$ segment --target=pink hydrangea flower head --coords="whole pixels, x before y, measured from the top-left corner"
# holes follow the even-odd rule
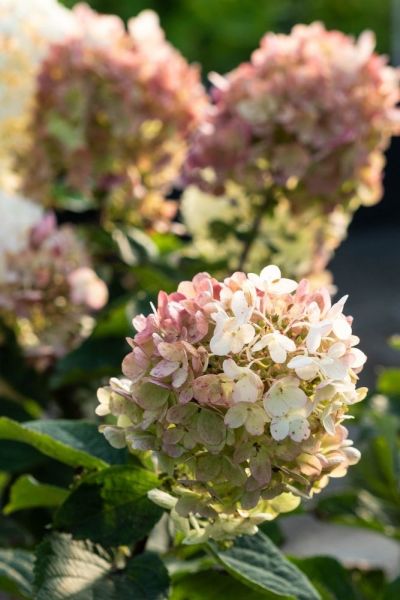
[[[295,26],[289,35],[266,34],[248,62],[242,64],[224,77],[212,75],[214,107],[198,132],[186,164],[186,179],[213,193],[220,194],[226,191],[227,182],[234,181],[250,193],[264,194],[267,189],[284,192],[298,209],[311,202],[321,202],[327,208],[350,203],[372,204],[381,198],[381,178],[383,153],[391,136],[399,132],[399,71],[386,65],[386,58],[375,54],[373,33],[365,32],[356,40],[337,31],[327,31],[321,23]]]
[[[84,246],[71,227],[65,225],[58,227],[53,214],[43,212],[39,206],[23,198],[1,195],[0,202],[2,213],[7,216],[9,210],[14,216],[9,220],[6,216],[0,224],[2,234],[0,268],[0,315],[15,331],[18,339],[27,356],[38,369],[46,368],[56,358],[65,354],[90,332],[93,324],[90,314],[106,305],[108,294],[107,287],[90,266],[90,259]]]
[[[65,198],[82,196],[94,206],[101,208],[105,219],[120,219],[139,225],[157,226],[169,221],[176,208],[173,202],[165,202],[163,198],[171,189],[178,175],[187,150],[188,137],[197,125],[208,102],[197,67],[191,65],[166,41],[155,12],[145,11],[129,22],[129,32],[118,17],[99,15],[86,6],[79,5],[73,9],[76,25],[75,32],[57,44],[53,44],[41,66],[37,84],[36,109],[31,121],[31,147],[21,158],[20,164],[24,174],[23,191],[46,206],[54,206],[61,191]]]
[[[333,304],[326,289],[311,291],[308,281],[297,282],[283,277],[278,266],[269,265],[258,274],[238,272],[220,282],[204,272],[190,281],[182,282],[175,293],[160,292],[157,305],[148,316],[141,315],[133,319],[137,334],[130,340],[131,351],[123,362],[124,380],[111,379],[109,387],[99,389],[98,415],[114,414],[115,424],[101,425],[101,430],[113,446],[151,451],[157,471],[162,475],[160,489],[151,491],[152,500],[171,509],[171,518],[184,532],[187,543],[209,539],[227,539],[243,533],[255,533],[258,523],[295,508],[304,496],[309,497],[318,492],[333,477],[345,476],[348,466],[358,461],[359,453],[352,446],[343,423],[351,405],[363,399],[367,389],[357,388],[358,376],[367,357],[356,347],[359,341],[352,331],[352,319],[343,313],[346,297]]]

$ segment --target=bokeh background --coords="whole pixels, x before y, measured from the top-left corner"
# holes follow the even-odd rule
[[[125,21],[147,7],[158,13],[168,39],[191,61],[201,64],[205,84],[210,71],[225,73],[247,59],[266,31],[287,33],[297,23],[309,23],[319,19],[328,27],[356,36],[367,28],[375,33],[378,51],[388,55],[392,64],[400,65],[400,0],[152,0],[88,0],[89,5],[100,12],[119,14]],[[370,360],[362,375],[363,383],[372,386],[381,365],[392,366],[398,364],[398,354],[386,344],[388,337],[400,331],[400,279],[398,275],[400,266],[400,138],[393,140],[388,152],[385,173],[385,192],[383,201],[372,207],[358,209],[350,228],[348,240],[341,245],[331,266],[339,294],[343,289],[350,293],[348,311],[357,315],[357,329]],[[64,4],[70,7],[78,2],[72,0],[64,0]]]

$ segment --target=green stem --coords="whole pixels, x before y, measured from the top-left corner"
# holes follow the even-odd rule
[[[244,245],[239,261],[238,266],[238,271],[243,271],[245,264],[250,252],[252,246],[258,235],[262,220],[268,206],[273,204],[274,196],[270,190],[264,197],[262,202],[256,208],[253,222]]]

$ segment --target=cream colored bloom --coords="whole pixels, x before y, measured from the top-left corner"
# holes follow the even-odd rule
[[[38,70],[50,44],[60,40],[74,30],[74,19],[71,12],[54,0],[0,0],[0,137],[1,141],[0,152],[0,183],[2,187],[11,190],[17,186],[14,171],[14,158],[21,148],[26,147],[29,137],[27,128],[33,106],[36,81]]]
[[[278,332],[274,332],[265,335],[251,347],[252,352],[257,352],[267,347],[272,360],[279,364],[286,362],[288,352],[291,353],[296,350],[296,345],[293,340]]]
[[[297,287],[297,283],[294,281],[286,278],[282,278],[280,269],[275,265],[270,265],[263,268],[259,276],[250,272],[248,276],[249,280],[259,289],[272,294],[283,294],[292,293]]]
[[[215,321],[216,325],[213,336],[210,342],[211,351],[218,356],[225,356],[231,353],[239,353],[245,345],[251,342],[255,335],[255,328],[248,322],[253,311],[253,307],[249,306],[243,291],[238,291],[233,294],[231,304],[231,310],[232,316],[222,309],[211,315]]]

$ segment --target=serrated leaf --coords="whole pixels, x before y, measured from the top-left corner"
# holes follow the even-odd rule
[[[4,514],[8,515],[14,512],[21,510],[40,507],[57,507],[65,500],[69,493],[67,490],[57,486],[41,483],[30,475],[21,475],[13,485],[10,492],[10,498],[8,503],[3,510]]]
[[[299,600],[320,600],[320,596],[307,578],[297,567],[290,563],[268,537],[260,532],[253,536],[240,536],[229,549],[223,550],[215,543],[209,543],[208,545],[212,553],[230,574],[253,589],[260,592],[272,592],[280,596],[295,598]]]
[[[140,554],[129,561],[124,569],[118,569],[112,560],[112,556],[99,546],[87,541],[77,541],[65,534],[52,534],[38,547],[35,568],[35,591],[34,600],[167,600],[169,581],[167,571],[158,556],[151,553]]]
[[[40,420],[23,423],[18,423],[3,416],[0,420],[0,439],[20,442],[32,446],[47,456],[74,467],[85,467],[91,469],[99,469],[107,467],[111,463],[123,462],[126,452],[113,449],[99,433],[96,424],[86,421],[48,420]]]
[[[331,600],[359,600],[352,585],[350,574],[346,570],[336,559],[326,556],[318,556],[316,557],[297,559],[291,559],[311,581],[323,595],[325,594]]]
[[[155,474],[140,467],[124,467],[120,466],[107,469],[87,476],[71,494],[57,512],[55,516],[55,527],[71,532],[77,540],[87,538],[106,546],[129,545],[145,537],[157,522],[162,514],[162,510],[148,499],[147,494],[149,490],[155,488],[159,483],[158,479]]]
[[[278,598],[275,594],[261,593],[253,590],[233,578],[226,573],[215,571],[205,571],[200,573],[192,574],[184,576],[174,583],[170,600],[220,600],[224,598],[231,598],[235,600],[265,600]],[[280,600],[283,600],[281,595]]]
[[[34,555],[29,551],[17,549],[0,549],[0,589],[10,593],[15,597],[23,599],[27,599],[32,597],[33,568],[34,562]]]

